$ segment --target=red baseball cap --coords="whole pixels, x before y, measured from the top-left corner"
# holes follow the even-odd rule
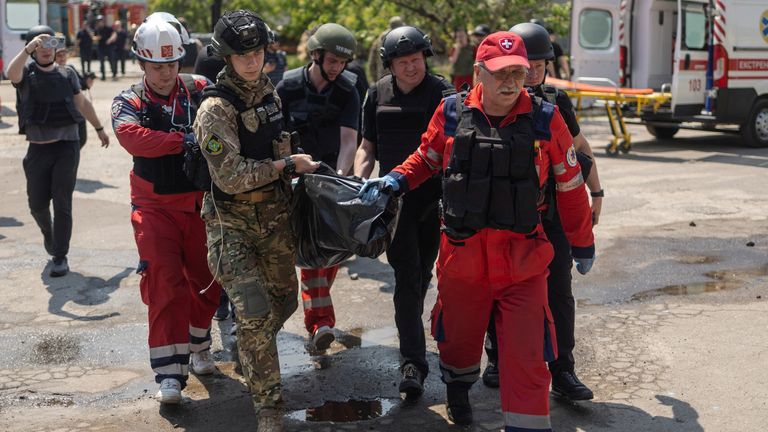
[[[524,42],[520,36],[512,32],[503,31],[490,34],[482,41],[477,50],[476,57],[476,62],[483,62],[486,68],[492,72],[496,71],[509,66],[520,65],[530,68],[525,47]]]

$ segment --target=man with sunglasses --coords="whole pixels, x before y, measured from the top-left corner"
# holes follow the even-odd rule
[[[549,386],[551,378],[546,362],[554,359],[557,353],[551,316],[547,303],[547,267],[554,254],[543,231],[538,212],[540,192],[553,166],[560,216],[579,270],[586,274],[594,260],[594,245],[589,205],[582,176],[569,131],[555,106],[539,98],[530,96],[524,86],[529,65],[523,40],[512,32],[497,32],[486,37],[478,48],[474,70],[478,84],[467,94],[446,97],[436,111],[418,149],[402,164],[383,177],[369,180],[360,191],[363,201],[370,202],[383,191],[407,193],[439,171],[443,172],[443,230],[437,264],[438,298],[432,313],[432,335],[438,342],[442,380],[447,384],[447,405],[449,418],[456,424],[468,424],[474,421],[468,395],[470,386],[479,378],[484,335],[491,312],[495,315],[501,361],[501,403],[506,430],[552,431],[549,416]]]
[[[276,89],[282,102],[283,113],[287,123],[287,130],[299,132],[301,147],[316,161],[322,161],[334,168],[340,176],[349,174],[352,168],[357,147],[357,133],[361,108],[360,99],[355,86],[357,76],[345,68],[353,58],[357,45],[354,35],[342,25],[328,22],[318,27],[310,37],[306,45],[313,61],[309,65],[286,71]],[[336,323],[330,290],[338,270],[338,265],[329,268],[301,270],[301,288],[305,317],[305,325],[310,337],[309,350],[316,353],[324,352],[335,338],[332,329]]]
[[[203,76],[179,74],[180,61],[184,56],[181,37],[175,27],[164,19],[147,20],[137,29],[133,42],[133,51],[144,74],[142,81],[125,90],[113,100],[111,111],[113,128],[119,142],[133,157],[133,169],[130,174],[132,212],[131,219],[139,256],[137,271],[141,276],[140,287],[142,301],[148,305],[150,362],[160,388],[155,398],[162,404],[177,404],[181,402],[181,390],[186,386],[189,364],[195,374],[211,374],[215,369],[210,350],[210,322],[219,303],[220,287],[214,280],[208,266],[205,226],[200,216],[203,193],[188,180],[183,170],[184,148],[196,140],[191,128],[202,97],[202,89],[212,83]]]

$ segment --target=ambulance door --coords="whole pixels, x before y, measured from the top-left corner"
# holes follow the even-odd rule
[[[674,117],[686,117],[700,114],[704,105],[708,48],[707,21],[709,19],[707,3],[700,1],[678,0],[677,29],[673,69],[672,92],[672,108]]]
[[[0,39],[2,43],[2,56],[4,72],[10,62],[21,50],[25,45],[25,38],[28,29],[42,23],[46,23],[47,1],[29,0],[3,0],[0,4]]]
[[[573,79],[592,77],[609,79],[615,83],[619,83],[620,53],[617,34],[619,17],[619,2],[614,0],[574,0],[572,11],[571,52],[571,60],[574,71]]]

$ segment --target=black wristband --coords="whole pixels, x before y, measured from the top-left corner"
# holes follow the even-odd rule
[[[285,174],[291,176],[295,174],[296,170],[296,165],[292,158],[288,156],[284,158],[283,159],[285,163],[285,166],[283,170]]]
[[[105,129],[104,128],[103,126],[101,127],[95,128],[96,133],[97,132],[99,132]]]
[[[604,197],[604,191],[602,188],[600,191],[594,192],[590,192],[590,196],[593,197]]]

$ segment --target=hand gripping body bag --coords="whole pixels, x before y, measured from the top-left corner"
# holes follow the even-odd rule
[[[402,199],[390,193],[382,193],[376,201],[370,204],[363,204],[358,194],[364,183],[361,179],[339,176],[327,164],[322,164],[314,173],[301,175],[294,188],[292,222],[297,238],[297,265],[301,268],[325,268],[339,264],[354,255],[371,258],[375,258],[382,254],[389,247],[395,232],[402,203]]]

